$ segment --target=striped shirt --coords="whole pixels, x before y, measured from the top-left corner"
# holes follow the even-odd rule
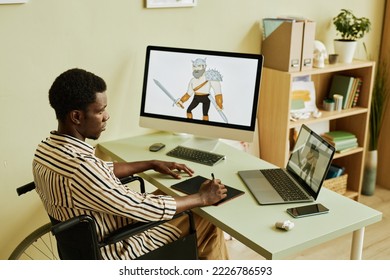
[[[143,194],[129,189],[120,182],[113,172],[113,163],[103,161],[95,156],[93,147],[85,142],[72,137],[51,132],[50,137],[40,143],[37,148],[33,161],[33,171],[36,190],[40,197],[48,214],[59,221],[64,221],[72,217],[84,214],[92,215],[97,223],[97,231],[99,240],[113,231],[126,225],[139,221],[149,221],[168,220],[172,218],[176,211],[176,202],[171,196],[159,196],[151,194]],[[180,230],[166,222],[164,225],[157,227],[113,245],[106,246],[101,248],[102,258],[107,259],[132,259],[179,238]]]

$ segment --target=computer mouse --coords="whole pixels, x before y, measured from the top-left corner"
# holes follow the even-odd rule
[[[161,143],[156,143],[152,144],[149,148],[149,151],[154,152],[156,152],[160,150],[165,147],[165,144]]]

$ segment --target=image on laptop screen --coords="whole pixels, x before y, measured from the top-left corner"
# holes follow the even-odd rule
[[[307,183],[314,192],[317,193],[325,177],[334,152],[331,146],[319,136],[311,132],[303,126],[301,130],[293,151],[290,156],[287,168],[288,170],[293,172]]]

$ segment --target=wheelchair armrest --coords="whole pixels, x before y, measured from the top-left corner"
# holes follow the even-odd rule
[[[17,188],[16,190],[18,195],[19,196],[24,194],[35,189],[35,183],[33,182],[31,182],[29,183]]]
[[[105,238],[104,243],[107,245],[112,244],[143,232],[144,231],[152,228],[162,224],[168,222],[166,219],[161,221],[157,221],[144,223],[145,222],[139,222],[125,226],[113,232]],[[194,233],[196,230],[192,212],[188,210],[175,215],[172,219],[180,217],[186,214],[189,216],[189,223],[190,233]]]
[[[145,193],[145,185],[144,181],[141,177],[137,176],[127,176],[129,177],[120,178],[120,180],[122,184],[126,184],[135,181],[139,181],[140,185],[140,191],[141,193]]]
[[[58,221],[56,220],[50,216],[49,217],[53,225],[51,230],[54,235],[56,235],[61,232],[70,229],[79,224],[83,222],[86,222],[91,225],[95,226],[95,219],[88,215],[79,215],[81,216],[76,216],[67,220],[63,222]]]
[[[129,176],[127,177],[121,178],[120,180],[122,184],[126,184],[136,180],[139,181],[140,185],[140,192],[143,193],[145,192],[145,186],[144,182],[142,178],[138,176]],[[16,189],[18,196],[22,195],[26,193],[35,189],[35,184],[34,182],[30,182]]]

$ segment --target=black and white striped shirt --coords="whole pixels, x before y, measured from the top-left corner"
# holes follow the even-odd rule
[[[118,178],[113,174],[113,162],[105,162],[95,156],[93,147],[87,143],[72,137],[51,132],[50,137],[40,143],[36,151],[33,162],[33,173],[37,191],[49,215],[58,220],[63,221],[75,216],[86,214],[93,216],[97,222],[98,237],[101,238],[111,232],[125,225],[138,221],[147,221],[168,220],[172,218],[176,211],[176,202],[171,196],[158,196],[151,194],[144,194],[133,191],[121,184]],[[104,259],[132,259],[172,241],[178,238],[180,230],[165,222],[164,225],[116,244],[102,248],[101,252]]]

